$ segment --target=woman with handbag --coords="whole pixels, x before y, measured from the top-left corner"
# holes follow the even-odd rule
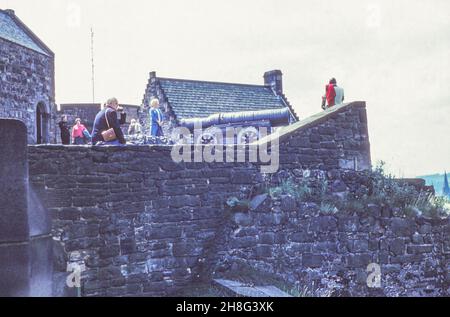
[[[119,107],[118,99],[114,98],[110,98],[106,103],[104,107],[96,116],[92,133],[92,145],[116,145],[127,144],[117,118],[117,110]]]

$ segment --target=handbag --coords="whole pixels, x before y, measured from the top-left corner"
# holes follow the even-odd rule
[[[113,128],[111,128],[107,117],[107,111],[105,111],[105,116],[107,124],[109,129],[101,133],[103,138],[105,142],[108,142],[116,140],[117,138],[116,134]]]

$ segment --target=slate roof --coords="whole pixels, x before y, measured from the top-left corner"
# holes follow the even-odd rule
[[[32,50],[45,55],[50,56],[51,52],[16,16],[10,14],[4,10],[0,10],[0,38],[4,39]]]
[[[213,114],[225,112],[253,111],[286,108],[291,106],[281,96],[277,96],[269,86],[228,83],[189,80],[157,77],[157,81],[178,120],[182,119],[207,117]],[[294,119],[297,119],[295,115],[291,109]]]

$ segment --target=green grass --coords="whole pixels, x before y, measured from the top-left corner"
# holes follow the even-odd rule
[[[284,195],[290,195],[300,202],[313,202],[318,204],[322,213],[331,214],[338,212],[359,213],[365,213],[369,204],[376,204],[381,207],[387,207],[400,210],[400,214],[407,217],[423,216],[433,218],[449,217],[450,211],[449,209],[450,203],[448,199],[425,192],[420,192],[413,186],[405,182],[400,182],[391,175],[385,173],[384,168],[384,163],[380,161],[373,171],[364,172],[366,177],[370,180],[370,186],[362,192],[354,193],[350,193],[344,198],[340,198],[333,196],[330,192],[328,184],[326,180],[309,177],[304,177],[298,180],[290,178],[281,181],[278,186],[270,187],[266,188],[266,191],[272,199],[279,199]]]

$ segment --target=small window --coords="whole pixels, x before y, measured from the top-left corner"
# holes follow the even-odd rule
[[[5,72],[6,70],[6,66],[4,62],[0,62],[0,72]]]

